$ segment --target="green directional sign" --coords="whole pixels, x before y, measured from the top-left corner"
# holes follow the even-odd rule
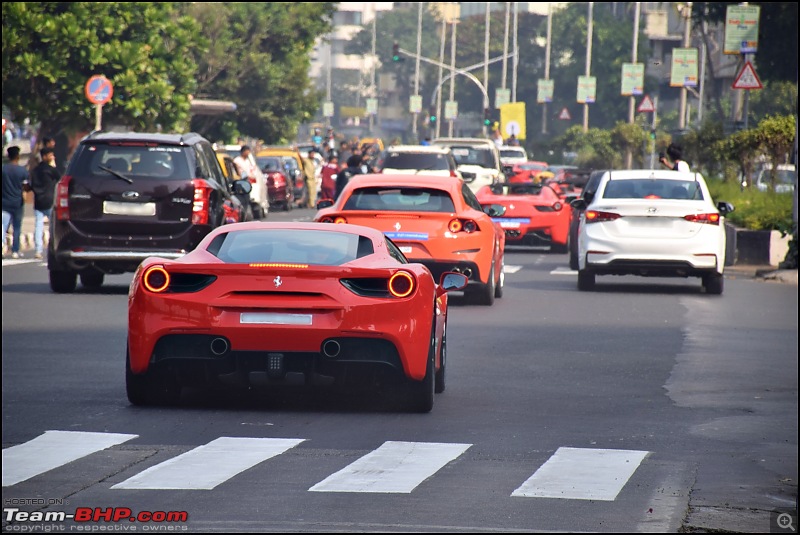
[[[577,99],[577,103],[586,104],[594,103],[596,98],[596,77],[590,76],[579,76],[578,78]]]
[[[726,12],[724,47],[723,54],[756,54],[758,46],[758,38],[760,11],[760,7],[756,5],[749,5],[745,6],[737,5],[728,5]]]
[[[673,49],[670,82],[670,87],[696,87],[698,84],[698,48],[677,48]]]
[[[539,79],[537,83],[537,103],[551,103],[553,99],[554,91],[554,81],[552,80]]]
[[[621,90],[621,96],[637,96],[643,94],[644,78],[644,63],[624,63],[622,67]]]

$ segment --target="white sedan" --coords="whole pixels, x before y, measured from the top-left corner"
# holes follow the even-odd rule
[[[578,290],[593,290],[596,275],[629,275],[683,277],[700,277],[706,293],[720,295],[723,290],[723,271],[725,263],[726,242],[724,216],[733,210],[733,206],[725,201],[714,204],[704,178],[698,173],[690,173],[667,170],[606,171],[593,198],[573,200],[573,206],[583,210],[578,237]]]

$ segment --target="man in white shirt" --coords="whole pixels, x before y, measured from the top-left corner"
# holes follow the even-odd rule
[[[665,156],[661,153],[659,160],[661,164],[673,170],[687,172],[691,172],[688,163],[682,159],[682,150],[680,146],[674,144],[670,144],[667,149],[667,155],[674,161],[670,164]]]
[[[256,175],[252,158],[250,158],[251,150],[246,144],[240,148],[240,155],[236,157],[233,161],[236,166],[239,173],[242,178],[248,178],[255,177]]]

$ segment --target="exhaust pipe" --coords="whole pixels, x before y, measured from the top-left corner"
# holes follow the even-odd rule
[[[335,340],[327,340],[323,345],[323,354],[330,358],[335,358],[340,354],[341,350],[341,346],[339,342]]]
[[[461,273],[461,269],[459,267],[455,267],[450,271],[457,273]]]
[[[468,278],[471,278],[472,274],[473,273],[471,268],[465,268],[462,273]]]
[[[210,349],[213,354],[217,356],[221,356],[228,352],[229,346],[228,341],[224,338],[219,337],[212,340],[210,345]]]

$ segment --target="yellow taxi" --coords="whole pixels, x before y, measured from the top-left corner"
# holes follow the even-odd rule
[[[305,174],[303,159],[299,151],[296,147],[266,147],[259,150],[256,154],[256,160],[260,168],[263,168],[262,161],[271,158],[280,158],[283,167],[282,171],[286,177],[293,186],[294,197],[294,201],[299,207],[304,207],[308,206],[309,200],[309,194],[308,181]]]

